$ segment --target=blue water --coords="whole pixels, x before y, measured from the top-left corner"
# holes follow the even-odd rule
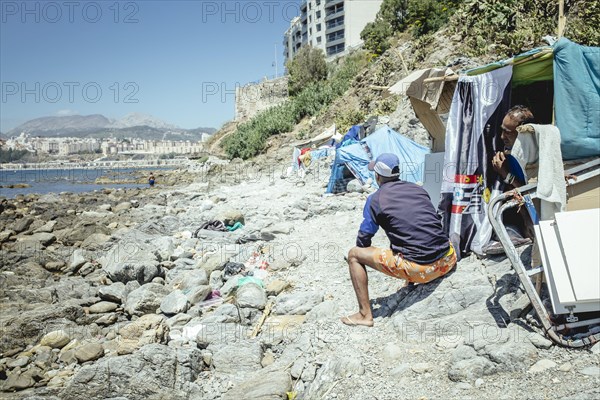
[[[0,186],[12,185],[21,183],[31,185],[27,188],[0,188],[0,196],[12,198],[19,194],[28,194],[32,193],[41,194],[66,192],[77,193],[88,192],[105,188],[139,188],[148,187],[148,184],[96,184],[95,179],[102,177],[121,180],[134,180],[137,173],[141,171],[145,174],[158,171],[168,168],[135,168],[129,169],[115,168],[74,169],[4,170],[0,170]],[[157,187],[161,184],[158,176]]]

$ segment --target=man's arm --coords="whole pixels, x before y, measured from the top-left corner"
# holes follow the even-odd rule
[[[363,210],[363,220],[360,226],[356,241],[356,246],[364,248],[371,246],[371,240],[378,230],[379,226],[375,221],[373,216],[373,212],[371,207],[372,195],[368,197]]]

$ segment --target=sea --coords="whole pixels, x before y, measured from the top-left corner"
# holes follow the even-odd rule
[[[97,168],[29,169],[12,170],[8,169],[0,169],[0,197],[13,198],[18,195],[58,193],[65,192],[76,193],[89,192],[106,188],[141,188],[148,187],[147,183],[127,183],[121,184],[110,183],[96,184],[96,178],[107,178],[117,181],[134,181],[141,173],[149,175],[152,171],[156,176],[156,171],[171,169],[163,167],[121,168],[99,167]],[[29,187],[17,188],[7,188],[9,185],[25,184]],[[157,186],[160,186],[160,179],[157,179]]]

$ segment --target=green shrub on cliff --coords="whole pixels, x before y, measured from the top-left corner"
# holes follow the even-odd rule
[[[312,83],[322,81],[327,78],[328,71],[324,53],[321,49],[314,48],[311,46],[306,46],[301,48],[294,58],[285,64],[289,74],[288,85],[288,92],[290,96],[294,96],[301,92],[306,86]]]
[[[547,35],[556,36],[559,10],[557,0],[467,0],[460,9],[453,17],[450,23],[451,30],[461,36],[465,54],[475,56],[492,53],[500,57],[508,57],[546,44],[540,39]],[[582,45],[600,46],[600,2],[596,0],[576,0],[565,2],[565,13],[567,20],[564,36]]]

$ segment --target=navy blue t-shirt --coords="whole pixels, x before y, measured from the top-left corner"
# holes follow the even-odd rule
[[[390,241],[390,247],[394,253],[400,253],[405,259],[421,264],[431,263],[444,256],[449,249],[449,240],[443,231],[440,217],[436,212],[426,191],[421,187],[413,183],[398,180],[384,183],[380,188],[367,199],[363,212],[364,219],[359,230],[356,243],[357,247],[370,247],[372,238],[380,227],[384,229]]]

